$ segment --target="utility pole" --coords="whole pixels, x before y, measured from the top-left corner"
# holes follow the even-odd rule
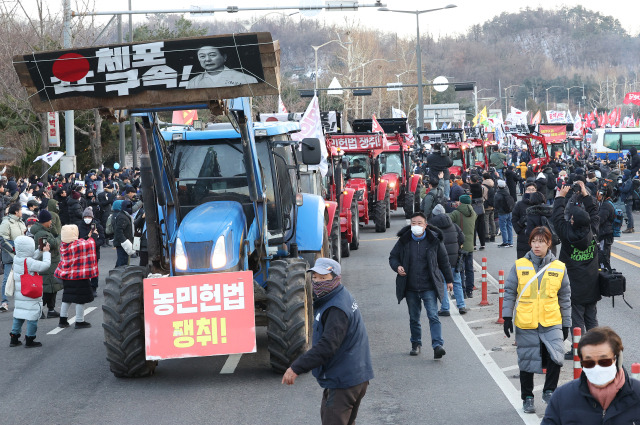
[[[76,165],[74,127],[75,114],[73,110],[70,110],[65,112],[65,146],[66,150],[65,154],[60,161],[60,169],[62,174],[71,173],[76,173]],[[70,5],[70,0],[64,0],[63,5],[63,47],[67,49],[72,47],[71,30],[71,21],[72,13]]]
[[[123,169],[125,165],[125,158],[126,154],[125,147],[125,142],[126,128],[124,122],[119,122],[119,159],[120,165]],[[122,15],[120,14],[117,19],[118,44],[123,44],[123,34],[122,19]]]
[[[138,167],[137,139],[137,133],[135,127],[135,118],[132,116],[130,116],[130,125],[132,145],[132,150],[133,166],[134,168]],[[129,14],[129,42],[132,43],[133,41],[133,33],[132,14]],[[128,3],[130,12],[132,9],[132,0],[129,0]]]

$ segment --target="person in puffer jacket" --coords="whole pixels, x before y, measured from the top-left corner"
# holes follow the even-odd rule
[[[14,294],[15,302],[15,306],[13,314],[13,325],[10,335],[11,339],[10,343],[10,347],[14,347],[22,344],[19,340],[24,322],[27,321],[27,325],[25,342],[25,346],[29,348],[43,346],[40,342],[35,342],[38,321],[42,312],[42,294],[36,298],[32,298],[22,295],[22,278],[25,273],[25,263],[29,273],[46,272],[49,268],[51,260],[50,249],[48,242],[44,245],[43,252],[36,251],[35,241],[31,238],[27,236],[20,236],[15,239],[14,244],[16,252],[14,259],[13,269],[15,286]],[[38,258],[42,258],[41,262]]]
[[[530,199],[532,195],[538,193],[536,185],[534,182],[528,182],[521,200],[516,203],[512,212],[512,222],[513,228],[517,236],[516,249],[517,247],[517,258],[522,258],[530,249],[528,242],[528,233],[526,233],[527,221],[527,209],[539,198],[534,196],[534,200]]]

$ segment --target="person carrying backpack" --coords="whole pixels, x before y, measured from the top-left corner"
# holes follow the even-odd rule
[[[597,193],[597,198],[600,204],[598,214],[600,218],[600,224],[598,234],[598,239],[599,247],[607,262],[610,262],[611,248],[614,239],[613,224],[616,217],[616,210],[611,198],[612,193],[613,191],[611,186],[602,186]]]
[[[431,216],[432,212],[436,205],[443,203],[444,199],[444,193],[443,189],[439,186],[440,182],[440,179],[431,177],[429,181],[430,190],[425,196],[422,201],[421,205],[421,209],[425,215],[429,219]]]
[[[499,225],[503,242],[497,247],[513,247],[513,237],[512,218],[511,213],[515,204],[513,197],[510,194],[506,186],[506,182],[500,178],[498,181],[498,188],[494,200],[494,207],[495,211],[498,215],[499,221]]]

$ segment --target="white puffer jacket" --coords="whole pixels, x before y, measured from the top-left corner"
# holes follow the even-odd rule
[[[24,273],[24,266],[25,258],[29,273],[39,272],[45,272],[49,269],[51,261],[51,256],[49,252],[40,252],[35,249],[35,242],[32,238],[25,236],[19,236],[15,241],[15,247],[16,253],[13,267],[15,286],[14,296],[15,300],[15,306],[13,316],[15,318],[29,320],[38,320],[41,314],[42,304],[42,297],[36,298],[29,298],[22,295],[21,290],[21,278]],[[37,259],[42,258],[42,261]]]

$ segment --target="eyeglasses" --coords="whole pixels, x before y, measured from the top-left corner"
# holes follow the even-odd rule
[[[616,359],[615,356],[614,358],[600,359],[596,361],[597,360],[582,360],[581,363],[582,367],[588,369],[595,367],[596,363],[600,366],[603,367],[609,367],[613,364]]]

